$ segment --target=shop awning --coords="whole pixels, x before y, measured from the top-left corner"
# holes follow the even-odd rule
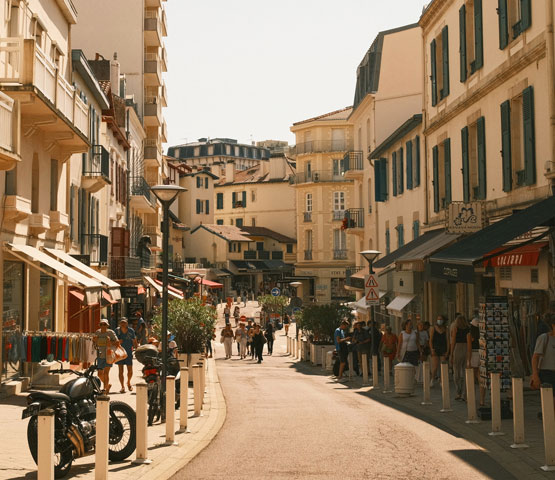
[[[354,303],[354,307],[358,312],[362,313],[366,313],[368,312],[368,308],[366,305],[366,300],[364,295],[362,298],[355,302]],[[385,291],[379,291],[379,298],[381,299],[386,293]]]
[[[548,246],[548,242],[540,242],[526,245],[516,248],[505,253],[501,253],[507,250],[508,246],[500,247],[487,254],[488,260],[484,261],[484,267],[530,266],[536,266],[538,263],[541,250]]]
[[[191,281],[190,279],[174,275],[170,274],[168,274],[168,277],[170,281],[189,284]]]
[[[415,295],[403,294],[399,294],[395,299],[386,306],[387,310],[394,312],[401,313],[404,308],[415,298]]]
[[[73,296],[79,300],[81,302],[83,302],[85,298],[85,295],[80,292],[76,290],[70,289],[69,292],[69,294]]]
[[[170,285],[168,285],[168,293],[175,298],[184,299],[184,296],[182,291]],[[161,281],[157,279],[155,279],[156,284],[161,288],[160,292],[162,292],[162,287],[163,285]],[[149,277],[144,277],[147,278],[151,278]]]
[[[429,237],[424,241],[397,258],[395,263],[412,262],[422,262],[436,252],[451,244],[460,238],[461,234],[451,234],[444,231],[440,231],[437,234]]]
[[[143,276],[144,280],[157,291],[161,294],[163,289],[162,290],[162,286],[158,285],[152,278],[148,276]]]
[[[119,289],[120,285],[116,282],[97,271],[79,261],[67,253],[56,249],[44,248],[47,252],[61,260],[65,263],[74,267],[103,284],[109,291],[111,297],[116,301],[121,299],[121,294]]]
[[[146,288],[145,290],[144,286],[140,285],[138,286],[137,287],[137,294],[140,295],[145,294],[146,292]]]
[[[216,276],[221,277],[228,277],[234,275],[229,270],[225,269],[213,269],[211,270]]]
[[[352,275],[351,274],[351,278],[363,279],[364,280],[366,275],[369,275],[369,268],[367,265],[360,270]]]
[[[108,293],[106,291],[102,291],[102,296],[105,301],[111,304],[116,304],[117,302],[118,301],[113,300],[112,296]]]
[[[223,288],[223,284],[216,282],[211,281],[206,279],[202,279],[202,285],[206,286],[209,288]],[[197,278],[196,283],[199,283],[199,281]]]
[[[104,287],[101,283],[58,261],[49,255],[33,247],[26,245],[20,245],[8,243],[7,248],[13,255],[31,266],[40,270],[49,275],[59,279],[65,283],[69,283],[79,287],[85,291],[86,303],[89,304],[99,303],[100,290]],[[53,269],[57,274],[53,274],[38,267],[34,262],[39,262]],[[64,275],[67,278],[61,278],[58,274]]]
[[[265,265],[267,270],[277,270],[282,271],[287,269],[290,270],[294,267],[291,265],[287,264],[281,260],[264,260],[263,262]]]

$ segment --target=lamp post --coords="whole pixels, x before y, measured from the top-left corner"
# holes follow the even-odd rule
[[[369,274],[372,275],[375,273],[373,269],[373,261],[379,256],[381,252],[374,250],[366,250],[359,253],[361,254],[368,263],[369,267]],[[371,355],[374,356],[375,346],[375,338],[374,329],[375,315],[374,306],[368,308],[369,312],[370,322],[371,344]],[[373,371],[373,376],[375,373]]]
[[[302,285],[302,283],[298,281],[292,281],[294,282],[290,282],[289,285],[294,288],[295,297],[298,297],[297,291],[298,287]],[[295,326],[296,335],[295,337],[298,341],[298,335],[299,331],[297,322],[295,321],[296,325]]]
[[[162,377],[160,397],[160,404],[162,408],[164,404],[164,395],[166,386],[167,366],[167,348],[168,344],[167,337],[168,307],[168,264],[169,236],[169,208],[178,195],[187,190],[177,185],[155,185],[150,188],[162,205],[163,213],[163,244],[162,253],[163,271],[162,282],[163,286],[162,295],[162,329],[161,333],[162,351]]]

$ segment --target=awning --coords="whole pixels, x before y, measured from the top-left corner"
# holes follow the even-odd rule
[[[415,298],[415,295],[399,294],[395,299],[386,306],[387,310],[398,313],[401,313],[404,308]]]
[[[143,277],[150,285],[151,286],[156,289],[157,292],[161,294],[163,289],[162,290],[162,286],[158,285],[150,276],[145,276]]]
[[[213,269],[211,270],[216,276],[221,277],[226,277],[234,275],[229,270],[225,269]]]
[[[137,295],[141,295],[146,293],[146,288],[145,290],[144,286],[140,285],[138,286],[137,287]]]
[[[114,304],[118,303],[117,301],[113,300],[111,295],[105,291],[102,291],[102,296],[105,301],[111,304]]]
[[[294,266],[287,264],[281,260],[264,260],[263,262],[265,265],[267,270],[277,270],[282,271],[287,269],[291,270]]]
[[[86,303],[89,304],[99,303],[99,296],[103,285],[97,281],[62,263],[36,248],[26,245],[19,245],[8,243],[7,246],[13,255],[31,266],[40,270],[47,274],[57,278],[63,282],[72,284],[80,288],[85,290]],[[37,266],[34,262],[39,262],[51,268],[58,274],[64,275],[67,279],[61,278],[57,275],[46,271]]]
[[[76,290],[70,289],[69,292],[69,294],[75,297],[81,302],[83,302],[85,298],[85,295],[80,292]]]
[[[366,275],[369,275],[369,268],[367,265],[360,270],[351,276],[351,278],[363,279],[364,280]]]
[[[184,296],[182,291],[170,285],[168,285],[168,293],[176,298],[183,299],[184,299]],[[163,283],[160,280],[156,279],[155,280],[154,280],[162,290]],[[151,278],[149,277],[144,277],[147,278]]]
[[[116,282],[97,271],[79,261],[67,253],[56,249],[45,248],[46,251],[66,263],[97,280],[108,288],[111,296],[116,301],[121,299],[121,294],[119,289],[120,285]]]
[[[508,252],[497,255],[495,254],[506,251],[507,246],[498,248],[487,254],[488,260],[484,261],[484,267],[530,266],[536,266],[538,263],[541,250],[548,246],[548,242],[540,242],[526,245],[516,248]]]
[[[174,275],[170,274],[168,274],[168,277],[170,281],[171,281],[190,284],[189,283],[192,281],[190,279]]]
[[[401,255],[396,259],[396,263],[411,262],[422,262],[434,253],[442,249],[451,244],[462,236],[459,234],[451,234],[444,231],[440,231],[434,235],[427,238],[423,242]],[[412,270],[418,270],[413,267]],[[423,264],[422,267],[420,270],[423,270]]]
[[[206,279],[202,279],[202,285],[206,286],[209,288],[223,288],[223,284],[211,281]],[[199,281],[197,278],[196,283],[199,283]]]

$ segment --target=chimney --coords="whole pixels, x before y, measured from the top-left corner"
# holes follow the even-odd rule
[[[268,162],[269,164],[270,179],[274,180],[275,179],[283,179],[286,174],[286,166],[285,157],[281,154],[272,154]]]
[[[261,160],[260,163],[260,175],[263,176],[264,176],[270,172],[270,164],[268,160]]]
[[[120,98],[120,65],[117,59],[117,52],[115,52],[113,59],[110,63],[110,81],[112,93]]]
[[[234,181],[235,166],[234,162],[227,162],[226,164],[225,175],[225,179],[226,183],[233,183]]]

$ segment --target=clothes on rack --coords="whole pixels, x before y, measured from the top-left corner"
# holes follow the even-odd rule
[[[45,332],[24,332],[21,337],[20,346],[21,344],[20,360],[26,362],[32,362],[36,363],[46,359],[51,356],[53,360],[62,361],[68,361],[74,363],[92,363],[96,358],[96,350],[93,341],[93,336],[89,334]]]

